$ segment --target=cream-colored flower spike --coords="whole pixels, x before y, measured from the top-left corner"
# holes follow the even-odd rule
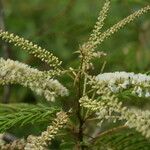
[[[79,56],[83,58],[83,67],[87,67],[85,69],[89,68],[88,67],[88,64],[92,58],[97,57],[101,57],[102,55],[106,55],[105,53],[101,52],[94,52],[94,51],[96,47],[96,42],[99,37],[101,33],[101,31],[100,31],[104,24],[105,18],[106,20],[107,15],[110,5],[110,0],[106,0],[106,1],[102,9],[99,14],[98,19],[95,25],[91,35],[90,36],[87,42],[83,44],[80,48],[81,55]]]
[[[95,25],[93,31],[90,36],[90,37],[87,42],[86,42],[81,46],[80,47],[80,57],[82,58],[83,64],[83,69],[88,69],[91,64],[91,59],[102,56],[105,53],[101,52],[95,52],[95,50],[97,47],[99,45],[106,39],[115,33],[119,31],[118,30],[122,28],[126,25],[142,15],[147,12],[150,11],[150,5],[145,6],[147,7],[142,8],[139,10],[130,15],[117,23],[105,31],[103,32],[100,31],[104,25],[104,22],[107,16],[107,13],[109,9],[110,5],[110,0],[106,0],[104,5],[102,9],[99,14],[98,20]]]
[[[43,95],[48,101],[54,101],[56,96],[64,96],[68,95],[68,90],[61,84],[56,80],[52,79],[50,79],[50,77],[45,76],[45,73],[36,69],[34,69],[25,64],[15,61],[9,59],[5,60],[2,58],[0,58],[0,83],[1,85],[10,84],[18,84],[28,87],[39,95]]]
[[[101,44],[105,39],[109,37],[113,34],[117,32],[118,30],[122,28],[127,24],[128,24],[134,20],[135,19],[139,17],[145,13],[148,13],[146,12],[150,11],[150,5],[145,6],[147,7],[142,8],[139,10],[130,15],[117,23],[117,24],[114,25],[110,28],[100,35],[99,39],[97,39],[96,44]]]
[[[96,100],[89,99],[87,96],[81,98],[80,101],[80,105],[92,111],[96,112],[97,117],[100,121],[99,125],[100,124],[101,125],[106,118],[106,120],[111,119],[114,123],[116,120],[120,120],[125,121],[125,125],[129,127],[130,128],[134,128],[144,136],[149,139],[150,137],[150,111],[142,111],[138,109],[134,109],[132,108],[128,109],[127,107],[123,107],[121,102],[118,101],[117,97],[113,96],[112,94],[112,97],[108,91],[108,95],[103,95],[103,97],[100,101]]]
[[[150,97],[150,76],[148,75],[139,73],[139,74],[124,72],[116,72],[112,73],[106,73],[100,74],[95,78],[97,83],[97,88],[102,85],[107,87],[114,93],[121,92],[123,90],[128,89],[132,89],[132,93],[135,94],[140,97],[144,96],[145,97]]]
[[[27,143],[25,147],[25,150],[47,150],[47,146],[49,142],[50,143],[52,139],[53,139],[60,129],[64,127],[68,120],[68,115],[64,112],[58,112],[56,116],[58,117],[52,122],[52,125],[48,126],[46,131],[42,132],[42,134],[41,135],[37,137],[33,136],[30,135],[27,139]]]
[[[40,59],[41,59],[41,61],[45,62],[50,66],[56,68],[61,64],[61,61],[58,60],[58,58],[48,51],[45,51],[47,50],[41,48],[41,47],[36,45],[29,41],[24,39],[25,38],[20,38],[19,36],[15,35],[12,33],[11,34],[6,31],[0,30],[0,37],[4,40],[15,45],[15,46],[19,47],[24,50],[28,51],[29,53],[34,55],[36,57]]]
[[[93,42],[97,40],[97,37],[98,39],[101,33],[101,30],[104,25],[104,22],[107,16],[108,11],[110,7],[110,0],[106,0],[106,1],[102,9],[99,14],[98,18],[93,30],[91,36],[90,34],[89,43],[93,44],[91,43],[95,44]],[[95,47],[94,44],[93,47]]]

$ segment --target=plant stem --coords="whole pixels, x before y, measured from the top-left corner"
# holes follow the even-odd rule
[[[82,86],[81,88],[82,82],[82,72],[81,68],[82,70],[83,61],[82,59],[80,67],[78,74],[78,93],[77,108],[77,116],[79,121],[78,134],[79,149],[84,150],[84,146],[82,145],[83,139],[83,127],[84,121],[82,117],[82,113],[81,115],[82,111],[82,109],[80,105],[79,100],[82,96]]]

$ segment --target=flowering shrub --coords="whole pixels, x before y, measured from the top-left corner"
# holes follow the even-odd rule
[[[120,93],[129,92],[129,96],[133,95],[137,97],[141,97],[150,98],[150,76],[145,74],[138,74],[125,72],[101,73],[96,76],[92,75],[90,72],[94,67],[94,60],[106,56],[106,53],[96,50],[97,46],[101,44],[105,39],[111,36],[127,24],[150,10],[150,6],[149,5],[135,12],[103,32],[101,30],[108,13],[110,5],[110,0],[106,0],[95,25],[92,33],[87,42],[79,46],[78,52],[80,63],[78,68],[71,68],[65,69],[61,66],[61,62],[58,58],[48,51],[40,47],[25,39],[5,31],[0,30],[0,36],[3,40],[28,52],[50,66],[51,70],[47,71],[40,71],[20,62],[8,59],[7,60],[0,58],[0,85],[15,84],[19,84],[30,89],[37,94],[44,97],[47,101],[45,103],[35,105],[23,104],[1,104],[0,117],[0,129],[1,133],[0,140],[0,149],[14,149],[37,150],[46,150],[52,145],[55,138],[59,141],[59,149],[110,149],[139,149],[141,145],[148,149],[149,149],[150,129],[150,110],[141,110],[135,107],[127,107],[119,96]],[[26,138],[14,140],[7,144],[4,140],[5,132],[12,127],[18,124],[20,125],[44,123],[45,122],[51,122],[49,126],[47,123],[47,129],[39,135],[30,135]],[[64,75],[64,76],[69,76],[73,81],[71,86],[67,87],[59,82],[57,78]],[[69,100],[69,95],[75,99],[75,101],[71,106],[69,101],[68,107],[64,109],[63,104],[58,105],[58,103],[64,102],[64,98]],[[104,129],[103,125],[111,123],[110,122],[114,123],[115,127]],[[75,89],[75,94],[69,93],[70,88]],[[119,142],[120,147],[116,147],[115,142]],[[116,134],[116,132],[119,134],[114,137],[112,136]],[[135,130],[130,130],[131,127]],[[130,146],[132,142],[133,147]]]

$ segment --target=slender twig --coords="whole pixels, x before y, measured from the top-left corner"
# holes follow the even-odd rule
[[[103,73],[104,70],[106,65],[107,61],[103,61],[105,62],[103,64],[100,72]]]
[[[87,80],[87,76],[85,76],[84,80],[83,93],[83,97],[85,95],[86,91]]]
[[[77,108],[77,115],[79,122],[78,136],[79,146],[78,145],[79,149],[84,150],[84,146],[81,144],[83,141],[83,129],[84,119],[82,117],[82,113],[81,115],[82,111],[82,108],[81,108],[79,100],[82,96],[82,86],[81,88],[82,81],[82,77],[83,73],[82,69],[83,65],[83,59],[81,59],[81,61],[78,74],[77,77],[78,75],[78,93]]]

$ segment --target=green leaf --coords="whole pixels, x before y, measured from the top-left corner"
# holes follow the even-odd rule
[[[0,132],[3,132],[12,127],[16,125],[23,126],[27,124],[32,124],[44,122],[49,122],[55,117],[55,113],[60,110],[59,109],[54,107],[50,107],[43,105],[38,105],[20,104],[0,104]]]
[[[120,129],[122,130],[112,132],[101,136],[99,136],[98,140],[95,141],[92,148],[93,150],[101,147],[105,145],[105,149],[107,147],[111,148],[115,150],[149,150],[150,148],[150,141],[149,141],[144,137],[140,134],[131,129]]]

